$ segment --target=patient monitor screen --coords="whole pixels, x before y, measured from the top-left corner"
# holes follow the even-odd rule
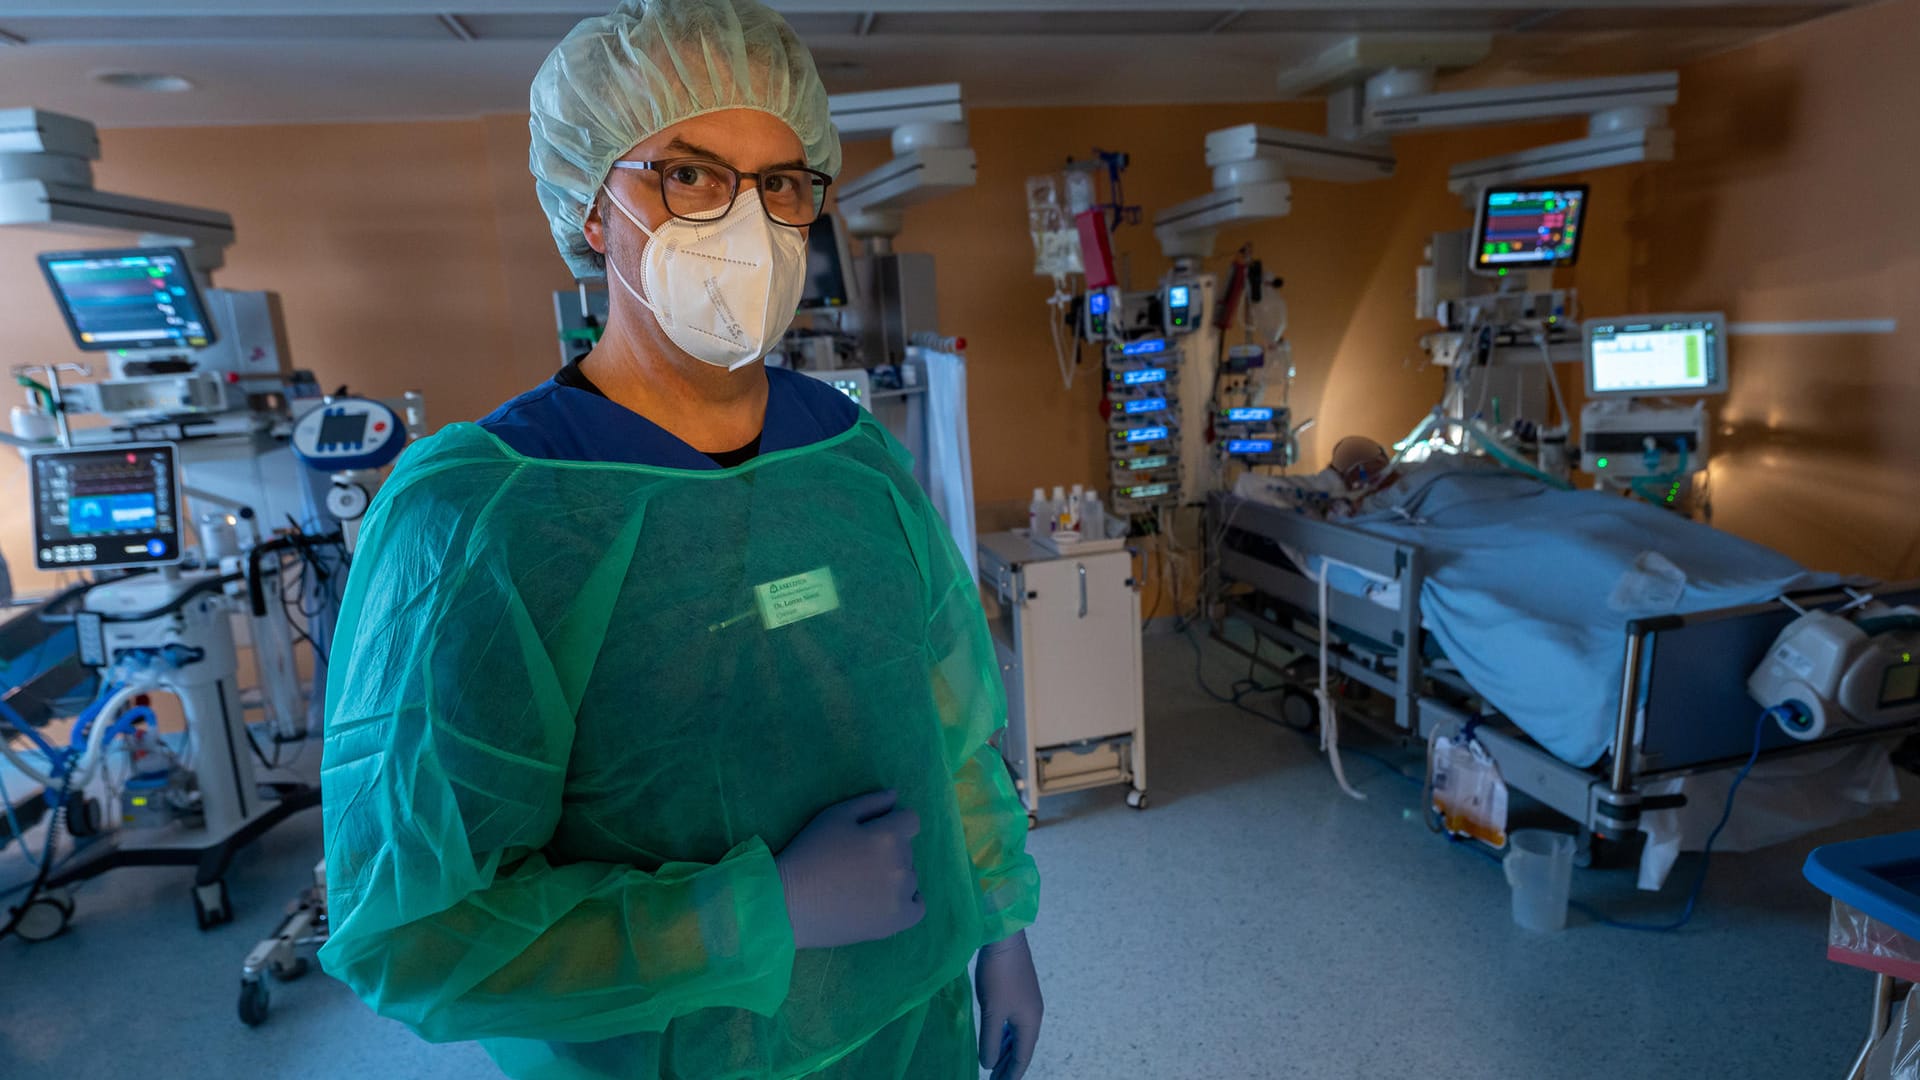
[[[1588,387],[1589,394],[1643,395],[1703,394],[1724,392],[1724,326],[1719,315],[1640,316],[1606,320],[1589,320],[1585,328],[1587,341]]]
[[[171,445],[139,445],[80,451],[49,451],[31,455],[32,510],[37,565],[44,570],[170,564],[180,560],[175,451]]]
[[[1484,192],[1478,215],[1472,268],[1477,272],[1499,275],[1511,270],[1539,269],[1573,264],[1577,258],[1588,191],[1584,184],[1555,187],[1495,187]]]
[[[213,343],[214,335],[183,251],[175,247],[42,254],[39,260],[75,342],[81,350],[104,351],[120,349],[199,348]]]

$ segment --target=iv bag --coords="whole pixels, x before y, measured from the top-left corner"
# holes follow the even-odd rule
[[[1057,177],[1049,175],[1028,178],[1027,187],[1030,237],[1035,251],[1034,271],[1038,276],[1051,277],[1082,273],[1084,268],[1081,257],[1078,232],[1062,198],[1061,186]]]

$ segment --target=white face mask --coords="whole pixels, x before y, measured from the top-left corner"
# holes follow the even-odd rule
[[[757,187],[742,191],[727,215],[709,223],[673,218],[651,230],[608,189],[608,200],[648,238],[643,254],[642,293],[626,280],[610,257],[605,261],[610,274],[642,305],[652,312],[669,339],[696,360],[733,371],[764,357],[791,323],[805,284],[806,242],[801,230],[773,223],[763,211]]]

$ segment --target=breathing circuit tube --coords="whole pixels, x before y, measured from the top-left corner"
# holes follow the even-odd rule
[[[1410,449],[1437,428],[1446,427],[1458,428],[1495,460],[1508,468],[1560,490],[1572,490],[1571,483],[1549,475],[1515,457],[1474,422],[1441,416],[1437,410],[1420,423],[1410,435],[1398,445],[1404,447],[1393,456],[1392,465],[1398,465]]]
[[[1689,446],[1684,438],[1678,441],[1678,462],[1675,470],[1666,474],[1633,478],[1629,481],[1629,485],[1634,494],[1649,502],[1659,505],[1663,505],[1670,501],[1665,496],[1649,495],[1641,489],[1641,484],[1672,484],[1688,475],[1689,457]]]

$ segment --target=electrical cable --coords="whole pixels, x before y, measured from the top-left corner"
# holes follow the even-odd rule
[[[1319,722],[1297,725],[1247,705],[1243,699],[1251,694],[1280,692],[1292,688],[1289,684],[1268,685],[1259,683],[1250,677],[1236,682],[1230,695],[1221,695],[1206,684],[1203,673],[1204,654],[1199,643],[1191,633],[1184,633],[1195,654],[1194,678],[1196,685],[1209,698],[1307,739],[1317,745]],[[1342,747],[1342,751],[1366,758],[1401,780],[1415,786],[1421,786],[1424,780],[1406,774],[1395,764],[1383,756],[1361,749]],[[1250,659],[1249,671],[1254,664]]]
[[[4,808],[6,821],[12,838],[20,843],[24,857],[38,870],[41,861],[35,857],[28,847],[24,831],[20,823],[4,781],[4,771],[0,769],[0,808]]]
[[[35,744],[35,748],[51,761],[58,756],[58,751],[25,721],[4,699],[0,699],[0,719],[3,719],[19,733]]]
[[[1672,932],[1681,929],[1693,918],[1707,878],[1714,846],[1724,828],[1728,824],[1740,786],[1747,779],[1758,760],[1763,737],[1774,716],[1773,709],[1762,713],[1756,725],[1753,746],[1748,759],[1738,772],[1730,786],[1719,818],[1709,835],[1703,849],[1701,863],[1683,911],[1674,921],[1662,924],[1646,924],[1609,918],[1583,902],[1574,902],[1570,905],[1603,925],[1618,929],[1659,933]]]
[[[0,940],[14,933],[26,914],[37,901],[51,875],[54,863],[52,856],[58,831],[65,823],[69,798],[72,791],[70,767],[62,779],[60,795],[47,819],[46,834],[38,873],[28,891],[27,897],[13,912],[4,927],[0,927]]]
[[[251,726],[243,720],[240,726],[245,735],[249,746],[254,756],[263,768],[269,770],[277,770],[282,767],[279,761],[279,744],[276,743],[276,752],[274,758],[270,760],[262,751],[253,733]]]

